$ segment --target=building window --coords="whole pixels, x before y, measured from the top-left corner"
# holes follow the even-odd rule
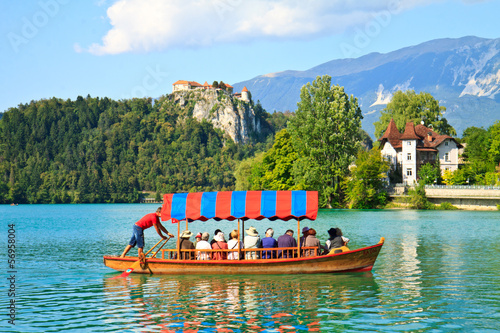
[[[450,161],[449,157],[449,153],[445,153],[444,158],[446,162],[449,162]]]
[[[411,146],[411,141],[407,141],[407,145],[410,146]]]
[[[445,141],[445,146],[448,146],[449,144],[449,142],[447,141]]]
[[[409,168],[407,170],[407,176],[412,176],[412,170],[413,169]]]
[[[407,153],[407,160],[410,161],[412,160],[411,155],[411,153]]]

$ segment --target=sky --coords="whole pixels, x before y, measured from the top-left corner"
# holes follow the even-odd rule
[[[500,38],[500,0],[237,0],[32,0],[14,1],[0,0],[0,113],[30,101],[55,97],[74,100],[79,96],[106,97],[117,99],[140,97],[158,97],[172,92],[172,84],[178,80],[184,80],[211,83],[216,80],[232,84],[250,79],[259,75],[288,70],[305,70],[334,59],[355,58],[373,52],[385,53],[438,38],[456,38],[472,35],[485,38]]]

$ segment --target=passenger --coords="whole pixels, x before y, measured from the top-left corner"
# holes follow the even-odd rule
[[[305,242],[305,247],[317,247],[316,255],[320,255],[322,253],[322,249],[320,241],[316,237],[316,233],[315,229],[310,229],[308,230],[308,234],[306,239]],[[308,249],[304,251],[304,255],[307,257],[308,256],[314,256],[315,254],[315,250],[313,249]]]
[[[202,234],[201,233],[197,233],[196,237],[195,235],[195,241],[194,243],[195,249],[197,244],[200,240],[201,242],[201,238]]]
[[[242,244],[239,240],[239,234],[237,230],[233,230],[230,234],[230,239],[227,244],[228,245],[228,249],[238,249],[238,245],[240,249],[244,247],[243,246]],[[233,251],[228,253],[228,258],[226,259],[233,260],[238,260],[238,251]]]
[[[214,237],[210,243],[210,244],[212,247],[215,242],[216,242],[215,237],[219,232],[223,232],[219,229],[216,229],[214,233]]]
[[[268,228],[266,231],[266,237],[262,239],[261,244],[262,244],[262,248],[276,248],[277,246],[277,241],[273,238],[274,232],[273,228]],[[267,259],[276,258],[276,251],[263,251],[262,254],[262,259]]]
[[[190,237],[193,235],[191,231],[187,230],[183,231],[180,237],[180,241],[179,246],[180,250],[191,250],[187,252],[180,251],[180,258],[183,260],[193,260],[194,258],[194,251],[191,251],[195,249],[194,243],[190,241]]]
[[[224,235],[221,231],[214,236],[215,241],[212,245],[212,249],[217,250],[221,250],[228,249],[228,245],[226,241],[225,240]],[[227,258],[227,252],[223,251],[212,252],[212,258],[215,260],[226,260]]]
[[[244,249],[260,248],[261,244],[260,237],[255,227],[250,227],[247,231],[246,229],[247,236],[245,236],[244,241]],[[245,257],[247,259],[258,259],[259,257],[258,253],[255,251],[247,251]]]
[[[340,253],[345,251],[349,251],[349,248],[346,246],[349,241],[349,239],[345,237],[343,237],[342,232],[340,228],[330,228],[328,231],[330,237],[326,242],[325,247],[328,252],[326,253],[331,254]]]
[[[308,235],[308,231],[311,230],[307,227],[305,227],[302,229],[302,233],[303,235],[300,239],[300,243],[301,247],[304,247],[305,245],[305,239],[306,239]]]
[[[302,230],[302,235],[303,235],[300,239],[300,247],[302,248],[306,246],[305,243],[306,239],[308,235],[308,233],[310,229],[308,227],[304,227]],[[305,256],[305,253],[302,249],[301,252],[301,256]]]
[[[343,246],[346,246],[347,248],[347,245],[350,240],[349,238],[343,236],[343,234],[340,228],[337,228],[337,235],[340,235],[343,241]]]
[[[209,237],[209,233],[205,231],[202,235],[201,239],[198,243],[197,241],[196,249],[199,250],[211,250],[212,248],[209,242],[208,241]],[[197,251],[197,259],[200,260],[210,260],[210,252],[204,251]]]
[[[297,242],[295,238],[293,238],[293,234],[294,234],[293,230],[289,229],[284,234],[278,237],[277,243],[279,248],[297,247]],[[294,250],[286,250],[282,251],[278,251],[278,257],[288,258],[292,258]]]

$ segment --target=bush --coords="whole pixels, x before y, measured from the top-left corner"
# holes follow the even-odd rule
[[[448,202],[444,202],[440,204],[437,209],[442,210],[458,210],[458,208],[450,203]]]
[[[415,209],[432,209],[435,207],[428,200],[426,196],[425,189],[425,185],[422,181],[416,185],[414,189],[410,189],[408,192],[409,197],[408,198],[408,202],[410,206],[410,208]]]

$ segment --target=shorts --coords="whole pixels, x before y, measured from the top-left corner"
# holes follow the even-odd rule
[[[144,248],[144,233],[142,228],[134,224],[133,229],[133,234],[130,240],[129,245],[131,245],[133,247],[138,246],[138,248]]]

